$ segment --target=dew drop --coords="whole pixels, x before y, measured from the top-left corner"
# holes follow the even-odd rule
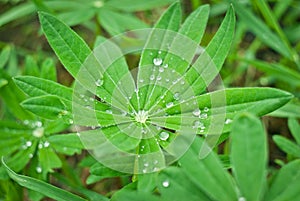
[[[43,144],[39,143],[38,148],[41,149],[43,148]]]
[[[162,184],[162,186],[167,188],[168,186],[169,188],[170,183],[169,185],[169,181],[165,180],[167,181],[163,181]]]
[[[149,163],[145,163],[144,166],[147,167],[149,166]]]
[[[173,96],[174,99],[178,101],[180,99],[180,95],[177,91]]]
[[[145,173],[148,171],[145,169],[143,169],[142,172]]]
[[[194,128],[198,128],[201,124],[202,123],[198,120],[196,120],[195,122],[194,120],[193,127]]]
[[[201,113],[200,109],[196,108],[198,109],[196,109],[192,112],[194,116],[199,117],[199,116]]]
[[[159,72],[162,72],[160,73],[164,72],[164,68],[162,67],[160,67],[159,70]]]
[[[144,79],[140,79],[139,82],[142,83],[144,82]]]
[[[95,85],[98,87],[99,87],[103,85],[103,80],[102,79],[98,79],[95,81]]]
[[[244,197],[239,197],[238,201],[246,201],[246,198]]]
[[[226,119],[225,122],[225,124],[229,124],[233,122],[232,121],[231,119]]]
[[[36,128],[37,127],[41,127],[42,126],[42,122],[38,121],[36,122],[35,123]]]
[[[164,68],[168,68],[168,64],[166,64],[165,63]]]
[[[164,141],[166,141],[169,137],[169,133],[164,131],[159,134],[159,138]]]
[[[183,85],[186,83],[182,80],[181,83]]]
[[[42,168],[39,166],[36,167],[36,172],[39,173],[43,172],[42,171]]]
[[[206,112],[210,111],[209,110],[209,108],[208,107],[204,107],[203,111]]]
[[[36,128],[33,132],[33,134],[34,136],[39,138],[43,136],[44,134],[44,128],[40,127],[41,128]]]
[[[150,77],[150,80],[154,80],[155,78],[156,77],[152,74]]]
[[[175,104],[172,102],[170,102],[166,104],[166,107],[169,108],[173,106]]]
[[[163,78],[161,76],[157,76],[157,80],[159,81]]]
[[[27,147],[31,147],[32,146],[32,142],[31,141],[27,141],[26,144]]]
[[[29,158],[33,158],[33,154],[29,154],[28,156]]]
[[[158,160],[154,160],[154,164],[158,164]]]
[[[159,54],[161,54],[163,52],[159,50],[158,53]]]
[[[171,79],[167,78],[164,80],[168,83],[170,80]]]
[[[207,113],[204,113],[200,115],[200,118],[205,119],[208,117]]]
[[[69,124],[73,124],[75,122],[71,119],[69,119]]]
[[[50,143],[47,141],[44,142],[44,147],[49,147]]]
[[[162,63],[163,62],[161,58],[155,58],[154,57],[153,62],[155,66],[160,66]]]
[[[106,110],[106,113],[111,114],[112,114],[112,110],[108,110],[110,109]]]

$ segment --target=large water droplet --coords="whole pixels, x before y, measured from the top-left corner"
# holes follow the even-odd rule
[[[43,136],[44,134],[44,128],[42,127],[38,127],[40,128],[36,128],[33,132],[33,134],[34,136],[39,138]]]
[[[44,147],[49,147],[50,143],[47,141],[44,142]]]
[[[169,187],[170,184],[168,180],[162,182],[162,186],[166,188]]]
[[[95,81],[95,85],[99,87],[103,85],[103,80],[102,79],[98,79]]]
[[[246,198],[244,197],[240,197],[239,196],[238,201],[246,201]]]
[[[164,131],[159,134],[159,138],[164,141],[166,141],[169,137],[169,133]]]
[[[199,117],[199,116],[201,113],[200,108],[199,110],[198,108],[194,110],[193,113],[194,116]]]
[[[36,167],[36,172],[39,173],[43,172],[42,171],[42,168],[39,166]]]
[[[231,119],[226,119],[225,122],[225,124],[229,124],[233,122],[232,121]]]
[[[173,106],[175,104],[172,102],[170,102],[166,104],[166,107],[169,108]]]
[[[32,146],[32,142],[31,141],[27,141],[26,144],[27,147],[31,147]]]
[[[163,62],[161,58],[155,58],[154,57],[153,62],[155,66],[160,66],[162,63]]]

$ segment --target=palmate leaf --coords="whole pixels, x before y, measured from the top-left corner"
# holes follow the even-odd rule
[[[72,98],[70,98],[71,89],[65,90],[68,97],[57,89],[54,94],[50,88],[62,88],[50,81],[38,80],[52,87],[43,87],[32,78],[16,77],[16,82],[29,96],[46,95],[62,96],[61,101],[72,111],[75,124],[92,127],[91,131],[79,132],[80,139],[85,147],[91,148],[94,156],[104,165],[112,169],[129,173],[146,173],[156,171],[173,162],[185,152],[192,142],[196,134],[213,134],[217,136],[223,131],[229,131],[229,125],[223,129],[223,124],[229,124],[236,114],[242,111],[250,111],[258,115],[264,115],[280,107],[290,100],[293,95],[279,90],[266,88],[227,89],[204,94],[206,88],[217,75],[229,51],[234,32],[235,20],[233,8],[229,8],[220,28],[206,48],[198,47],[206,26],[209,13],[209,6],[205,5],[198,8],[188,17],[181,27],[181,10],[178,2],[169,7],[156,24],[154,29],[126,34],[111,40],[102,39],[92,52],[79,36],[66,25],[51,15],[40,12],[40,19],[44,32],[51,46],[68,71],[72,74],[75,79]],[[141,51],[137,47],[143,46],[138,72],[130,71],[123,54],[130,53],[128,45],[130,41],[135,42],[133,52]],[[130,35],[137,35],[137,38],[130,38]],[[194,56],[199,57],[193,64]]]

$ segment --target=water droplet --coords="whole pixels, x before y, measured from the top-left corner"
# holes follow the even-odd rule
[[[162,186],[167,188],[168,186],[169,188],[170,183],[169,185],[169,181],[165,180],[167,181],[163,181],[162,184]]]
[[[145,163],[144,166],[147,167],[149,166],[149,163]]]
[[[166,78],[165,81],[168,82],[171,80],[168,78]]]
[[[144,174],[145,173],[148,171],[145,169],[142,170]]]
[[[159,138],[164,141],[166,141],[169,137],[169,133],[164,131],[159,134]]]
[[[27,147],[31,147],[32,146],[32,142],[31,141],[27,141],[26,144]]]
[[[112,110],[108,110],[110,109],[106,110],[106,113],[111,114],[112,114]]]
[[[199,110],[198,108],[194,110],[193,113],[194,116],[199,117],[199,116],[201,113],[200,108]]]
[[[33,158],[33,154],[29,154],[28,156],[29,158]]]
[[[29,120],[25,120],[23,121],[24,125],[28,125],[29,124]]]
[[[210,111],[209,110],[209,108],[208,107],[204,107],[203,111],[206,112]]]
[[[154,164],[158,164],[158,160],[154,160]]]
[[[173,73],[175,73],[175,70],[173,69],[170,71]]]
[[[179,100],[180,99],[180,95],[177,91],[173,96],[173,97],[175,100]]]
[[[155,75],[152,74],[150,77],[150,80],[154,80],[155,79]]]
[[[204,113],[200,115],[201,120],[202,119],[206,119],[208,117],[207,113]]]
[[[38,146],[39,149],[42,149],[43,148],[43,144],[39,143]]]
[[[127,114],[128,113],[124,111],[120,114],[123,116],[126,116]]]
[[[142,79],[138,80],[142,83],[144,82],[144,79]]]
[[[158,53],[159,54],[161,54],[163,52],[159,50]]]
[[[39,138],[43,136],[44,134],[44,128],[40,127],[38,128],[36,128],[33,132],[33,134],[34,136]]]
[[[99,87],[103,85],[103,80],[102,79],[98,79],[95,81],[95,85],[98,87]]]
[[[196,120],[195,122],[194,120],[193,127],[194,128],[198,128],[201,124],[202,123],[198,120]]]
[[[44,147],[49,147],[50,143],[47,141],[44,142]]]
[[[175,104],[172,102],[170,102],[166,104],[166,107],[169,108],[173,106]]]
[[[73,124],[75,122],[71,119],[69,119],[69,124]]]
[[[79,138],[81,134],[78,132],[76,134]]]
[[[36,122],[35,123],[36,128],[37,127],[41,127],[42,126],[42,122],[38,121]]]
[[[225,124],[229,124],[233,122],[232,121],[231,119],[226,119],[225,122]]]
[[[163,62],[161,58],[155,58],[154,57],[153,62],[155,66],[160,66],[162,63]]]
[[[168,64],[166,64],[165,63],[164,68],[168,68]]]
[[[239,197],[238,201],[246,201],[246,198],[244,197]]]
[[[185,81],[182,80],[181,83],[183,86],[185,83]]]
[[[159,70],[159,72],[162,72],[160,73],[164,72],[164,68],[162,67],[160,67]]]
[[[163,78],[161,76],[157,76],[157,80],[159,81]]]
[[[36,172],[39,173],[43,172],[42,171],[42,168],[39,166],[36,167]]]

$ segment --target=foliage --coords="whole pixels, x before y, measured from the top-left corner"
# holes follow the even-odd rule
[[[18,43],[7,43],[0,37],[0,71],[0,154],[2,158],[0,169],[0,200],[23,200],[27,196],[32,200],[41,200],[46,197],[58,200],[114,200],[118,201],[141,200],[248,200],[299,200],[300,190],[298,183],[300,173],[299,100],[299,57],[300,39],[297,35],[300,3],[294,0],[271,2],[261,0],[247,1],[217,1],[208,5],[201,5],[196,1],[182,1],[182,5],[174,0],[140,0],[135,2],[131,0],[83,1],[34,0],[5,3],[0,16],[0,34],[11,26],[19,29],[29,36],[42,32],[56,56],[46,48],[42,40],[32,39],[33,44],[39,44],[32,51]],[[271,166],[273,158],[268,159],[268,134],[259,116],[288,118],[288,127],[295,142],[281,135],[273,135],[273,141],[288,157],[275,160],[281,167]],[[25,31],[25,20],[32,21],[37,12],[41,26]],[[165,10],[151,29],[149,15],[161,12]],[[104,185],[118,186],[116,189],[105,190]],[[135,43],[133,50],[127,50],[129,42]],[[224,86],[218,78],[220,73],[224,79]],[[141,30],[120,34],[135,29]],[[263,51],[267,55],[259,56]],[[182,24],[182,13],[185,19]],[[269,55],[273,56],[270,63]]]

